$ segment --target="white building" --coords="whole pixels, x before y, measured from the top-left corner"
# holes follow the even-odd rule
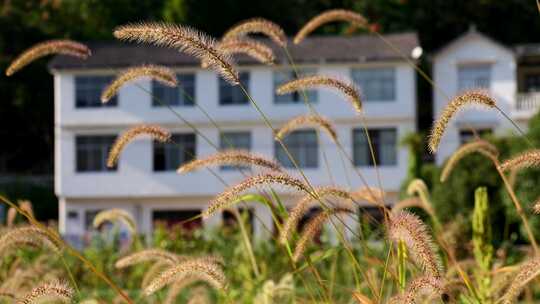
[[[79,236],[88,229],[97,211],[114,207],[126,209],[133,214],[143,233],[151,232],[155,220],[178,222],[192,217],[205,208],[210,200],[224,189],[224,185],[206,169],[180,176],[175,171],[179,165],[194,156],[202,157],[215,153],[217,147],[227,147],[225,137],[236,146],[279,159],[286,166],[290,164],[273,139],[273,134],[240,91],[221,80],[214,72],[200,68],[196,59],[169,49],[115,42],[90,46],[94,55],[84,61],[63,56],[56,57],[50,64],[55,88],[55,189],[60,205],[60,232],[69,236]],[[362,89],[366,121],[376,150],[383,187],[391,196],[396,194],[406,173],[408,155],[407,149],[399,145],[399,139],[416,128],[416,78],[414,70],[375,36],[312,37],[298,46],[290,44],[289,49],[302,73],[332,74],[354,79]],[[276,128],[295,116],[310,113],[298,93],[279,97],[274,94],[276,86],[292,78],[293,73],[282,50],[275,48],[279,63],[272,67],[260,65],[246,57],[238,58],[238,69],[250,93]],[[334,184],[356,188],[363,186],[352,165],[323,133],[318,140],[314,130],[307,129],[289,135],[285,142],[313,186]],[[320,90],[308,93],[316,111],[335,122],[340,142],[357,167],[372,186],[377,186],[376,172],[372,164],[360,121],[350,105],[333,92]],[[180,87],[193,96],[196,106],[177,89],[166,88],[148,80],[124,86],[115,99],[103,107],[99,99],[102,89],[120,69],[145,63],[159,64],[174,68],[178,73]],[[122,153],[117,169],[107,170],[105,160],[112,142],[121,131],[141,123],[158,124],[171,130],[180,146],[158,144],[146,139],[132,142]],[[420,46],[414,32],[386,36],[406,55]],[[254,230],[258,233],[273,227],[270,214],[264,206],[254,203],[250,207],[255,216]],[[216,172],[230,185],[240,181],[246,176],[232,168],[217,168]],[[171,110],[152,99],[153,93],[198,129],[199,134],[177,117]],[[202,225],[217,224],[222,217],[215,216]],[[331,177],[326,169],[323,152],[330,163]],[[206,117],[201,108],[218,124],[219,130]],[[286,204],[294,201],[285,192]],[[292,167],[289,174],[300,176]],[[344,170],[342,158],[347,165]]]
[[[520,45],[512,47],[504,46],[479,32],[472,26],[470,30],[451,42],[436,53],[433,59],[433,75],[437,88],[434,88],[434,119],[438,117],[451,98],[464,90],[478,88],[487,90],[491,96],[495,98],[499,107],[519,125],[522,130],[526,130],[528,121],[537,111],[540,105],[540,49],[539,45]],[[511,132],[518,134],[516,129],[512,125],[501,113],[479,109],[472,109],[461,113],[450,123],[442,140],[436,158],[438,164],[442,164],[446,158],[450,155],[463,143],[471,139],[473,135],[472,128],[480,135],[488,133],[505,134]]]

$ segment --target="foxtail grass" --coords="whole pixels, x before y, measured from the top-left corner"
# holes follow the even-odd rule
[[[218,43],[217,48],[225,54],[229,54],[233,56],[239,54],[243,54],[248,56],[264,64],[269,65],[274,65],[275,57],[272,49],[264,44],[255,40],[246,38],[240,39],[232,38]],[[205,68],[209,65],[203,60],[201,64],[202,67]]]
[[[234,85],[239,84],[239,78],[232,59],[230,55],[224,53],[217,48],[217,43],[215,39],[195,29],[185,26],[180,25],[163,23],[148,22],[146,23],[140,23],[124,25],[119,27],[114,30],[114,36],[118,39],[130,41],[137,41],[141,43],[148,43],[165,47],[173,48],[197,58],[205,62],[225,80]]]
[[[319,87],[333,90],[343,95],[351,104],[357,113],[362,112],[362,104],[360,94],[354,84],[329,76],[315,75],[313,76],[306,76],[286,83],[277,88],[276,93],[280,95],[287,94],[292,92],[317,88]]]
[[[32,289],[31,292],[26,295],[21,299],[16,302],[19,304],[34,304],[41,303],[45,301],[53,301],[65,303],[71,303],[73,295],[73,290],[67,284],[60,281],[54,281],[56,282],[45,283],[38,286]]]
[[[45,56],[53,54],[60,54],[72,56],[83,59],[88,58],[91,54],[90,49],[85,45],[81,43],[69,40],[49,40],[34,45],[16,57],[14,61],[10,64],[5,72],[6,76],[11,76],[18,71],[34,61]]]
[[[275,23],[271,21],[267,20],[263,18],[254,18],[243,21],[227,30],[222,37],[222,41],[226,41],[231,39],[244,37],[249,34],[262,34],[267,36],[279,46],[284,47],[287,45],[287,39],[285,33],[281,27]]]
[[[338,141],[336,129],[333,124],[328,119],[323,117],[319,115],[301,115],[303,116],[298,116],[290,120],[277,131],[276,136],[275,134],[276,139],[283,139],[288,134],[298,129],[306,128],[315,126],[318,127],[327,133],[334,142]]]
[[[133,67],[128,69],[119,74],[116,79],[105,88],[101,96],[101,101],[106,104],[113,96],[117,94],[119,89],[124,85],[132,81],[134,81],[140,78],[146,77],[150,78],[170,87],[174,87],[178,85],[178,82],[174,71],[164,66],[148,65],[141,65],[143,66]]]
[[[516,303],[516,300],[519,295],[526,286],[528,284],[535,278],[540,274],[540,258],[535,257],[522,265],[513,279],[510,284],[506,291],[500,300],[503,304],[507,304]]]
[[[504,172],[511,170],[515,170],[518,172],[523,169],[540,167],[540,150],[529,150],[507,160],[500,164],[499,169]]]
[[[249,166],[251,165],[277,172],[281,172],[283,171],[280,165],[274,160],[268,159],[263,156],[258,155],[242,150],[232,150],[224,150],[203,159],[195,159],[181,166],[177,169],[177,173],[181,174],[190,172],[210,166],[216,165]]]
[[[469,143],[463,145],[453,153],[447,161],[443,168],[440,178],[440,182],[445,182],[451,174],[452,170],[456,167],[460,160],[469,155],[473,153],[478,153],[487,157],[492,160],[498,157],[498,151],[496,147],[490,143],[484,140],[476,140]]]
[[[98,228],[106,222],[114,222],[118,221],[124,223],[131,233],[134,235],[137,233],[137,227],[136,223],[131,214],[123,209],[114,208],[99,212],[94,218],[93,223],[94,228]]]
[[[110,168],[115,166],[124,148],[130,143],[137,138],[144,135],[149,136],[153,139],[164,143],[169,141],[171,137],[171,133],[167,130],[157,125],[138,125],[131,128],[121,134],[115,141],[108,156],[107,162],[107,166]]]
[[[328,10],[318,15],[313,18],[301,28],[294,38],[294,43],[297,44],[301,43],[305,38],[318,28],[324,25],[329,23],[342,21],[347,22],[352,26],[356,28],[366,28],[369,24],[365,17],[355,12],[349,10],[339,9],[331,9],[333,10]]]

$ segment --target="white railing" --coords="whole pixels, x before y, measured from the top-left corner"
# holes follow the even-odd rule
[[[516,109],[519,111],[524,111],[528,112],[529,111],[533,112],[539,109],[540,107],[540,93],[519,93],[517,94],[516,103]]]

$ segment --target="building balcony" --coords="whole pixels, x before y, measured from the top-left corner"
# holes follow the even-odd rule
[[[532,92],[528,93],[518,93],[516,96],[516,101],[513,113],[514,118],[519,119],[523,119],[527,120],[537,112],[540,108],[540,92]]]

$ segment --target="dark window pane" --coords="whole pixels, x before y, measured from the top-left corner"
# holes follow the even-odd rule
[[[294,159],[300,168],[318,168],[318,142],[315,130],[301,130],[292,132],[285,137],[283,141],[287,149]],[[275,144],[275,157],[284,167],[293,168],[295,167],[280,143],[276,141]]]
[[[460,140],[461,144],[464,144],[469,142],[475,139],[475,135],[473,131],[469,129],[463,129],[465,130],[460,130]],[[485,129],[477,129],[475,130],[476,134],[481,138],[485,138],[484,137],[492,134],[494,130],[487,128],[483,128]]]
[[[75,142],[76,156],[76,171],[79,172],[117,171],[117,166],[109,169],[106,165],[108,154],[115,140],[115,135],[100,135],[88,136],[76,136]]]
[[[179,83],[177,87],[171,87],[156,81],[152,81],[152,106],[158,106],[170,105],[173,106],[190,106],[194,105],[195,97],[195,74],[178,74],[177,77]]]
[[[154,141],[153,146],[153,163],[154,171],[174,171],[181,165],[194,159],[196,155],[196,134],[174,134],[171,138],[171,143],[163,143]]]
[[[76,108],[99,107],[112,107],[117,105],[117,94],[112,98],[105,104],[101,102],[100,98],[103,90],[109,83],[113,81],[113,76],[75,76],[75,104]]]
[[[250,99],[246,96],[238,85],[234,86],[226,81],[219,77],[219,105],[239,105],[248,104]],[[249,88],[249,82],[250,78],[248,72],[241,72],[239,75],[241,83],[247,88]]]
[[[376,165],[385,166],[397,165],[397,134],[396,129],[392,128],[393,129],[369,129],[368,132],[374,150]],[[369,148],[369,144],[365,134],[365,129],[355,129],[353,132],[353,159],[355,166],[372,166],[374,165],[372,156]]]
[[[233,149],[238,149],[247,151],[251,150],[251,136],[250,132],[224,132],[220,134],[220,150]],[[220,169],[222,170],[243,169],[247,169],[247,167],[241,166],[243,167],[233,166],[221,166]]]
[[[476,65],[458,66],[458,90],[460,91],[480,88],[489,89],[490,85],[491,75],[491,65],[487,64],[480,64]]]
[[[365,101],[391,101],[395,100],[395,70],[392,68],[371,68],[369,69],[353,69],[352,73],[352,77],[355,83],[359,88]]]

